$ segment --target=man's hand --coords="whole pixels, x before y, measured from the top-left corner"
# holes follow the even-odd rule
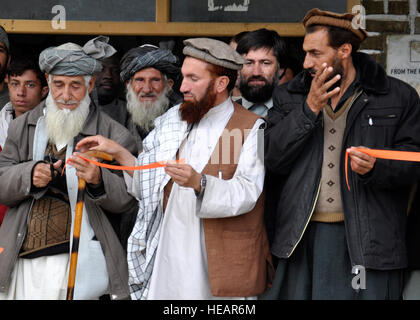
[[[95,165],[80,158],[79,155],[83,155],[75,151],[70,158],[70,163],[76,170],[76,176],[86,181],[87,183],[95,185],[100,183],[102,181],[100,168]],[[90,159],[97,161],[97,159],[83,154],[84,157]]]
[[[352,147],[347,149],[348,152],[351,160],[351,163],[350,161],[352,171],[353,171],[361,175],[363,175],[371,171],[373,168],[376,161],[376,158],[370,156],[362,152],[356,150]],[[365,148],[367,147],[360,146],[356,148]]]
[[[201,187],[200,183],[201,179],[201,174],[197,173],[191,166],[187,164],[183,164],[175,163],[169,161],[165,166],[165,172],[180,186],[193,188],[197,193],[201,191]]]
[[[116,142],[100,135],[90,136],[83,139],[77,143],[75,149],[83,153],[90,150],[102,151],[107,153],[114,157],[124,148]]]
[[[32,182],[34,186],[38,188],[42,188],[48,185],[48,183],[52,180],[50,164],[41,162],[35,165],[33,172],[32,181]],[[59,160],[53,164],[54,169],[59,169],[62,163],[62,160]],[[56,171],[55,174],[57,174]]]
[[[329,92],[328,91],[329,88],[340,79],[340,75],[337,75],[329,81],[325,82],[330,75],[333,71],[333,67],[328,67],[325,62],[322,67],[316,74],[312,80],[310,90],[306,101],[311,110],[317,115],[323,108],[327,103],[330,98],[339,93],[340,87],[335,88]]]

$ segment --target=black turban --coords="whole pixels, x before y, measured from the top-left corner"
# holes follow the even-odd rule
[[[138,71],[145,68],[152,67],[158,70],[164,74],[169,78],[176,81],[180,74],[180,69],[177,65],[178,58],[169,50],[161,49],[152,45],[144,45],[139,47],[133,48],[126,53],[121,60],[121,70],[120,77],[122,82],[124,83],[132,77]]]

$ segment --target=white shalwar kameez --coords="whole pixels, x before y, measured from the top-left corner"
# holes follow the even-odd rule
[[[210,290],[207,263],[204,231],[201,218],[219,218],[236,216],[251,211],[263,189],[264,177],[265,173],[263,163],[257,157],[257,138],[258,129],[264,120],[258,119],[244,143],[235,175],[231,180],[224,180],[211,176],[207,176],[207,184],[203,199],[197,199],[193,189],[182,187],[174,183],[172,189],[164,216],[152,274],[147,299],[222,299],[212,295]],[[211,109],[192,129],[180,153],[180,159],[184,158],[197,172],[201,172],[206,165],[224,129],[234,110],[232,101],[228,98],[225,102]]]
[[[69,262],[69,253],[65,253],[49,256],[44,256],[32,259],[18,258],[12,273],[8,289],[5,293],[0,292],[0,300],[62,300],[66,299],[67,286]]]

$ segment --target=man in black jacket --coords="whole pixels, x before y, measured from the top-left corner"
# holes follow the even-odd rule
[[[265,162],[267,169],[283,175],[284,183],[277,211],[272,252],[279,260],[273,287],[266,297],[282,299],[400,299],[402,290],[402,272],[407,264],[405,237],[407,205],[411,186],[416,179],[416,163],[379,159],[369,156],[353,147],[413,151],[420,151],[420,101],[415,90],[401,81],[387,76],[383,68],[367,55],[356,51],[367,35],[365,31],[354,26],[352,14],[339,14],[313,9],[307,13],[303,21],[306,31],[303,46],[305,53],[304,70],[288,83],[274,90],[274,106],[268,114],[268,125],[265,136]],[[345,164],[345,152],[349,151],[348,177],[350,190],[346,187]]]

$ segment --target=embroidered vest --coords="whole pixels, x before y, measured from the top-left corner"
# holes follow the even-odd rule
[[[67,192],[67,188],[64,177],[57,175],[50,183],[47,191],[42,198],[35,200],[30,213],[27,232],[20,253],[20,257],[29,258],[52,255],[69,252],[71,221],[71,211]],[[54,159],[53,162],[59,159],[65,162],[66,148],[58,152],[53,144],[48,144],[45,153],[46,158],[51,155]]]

